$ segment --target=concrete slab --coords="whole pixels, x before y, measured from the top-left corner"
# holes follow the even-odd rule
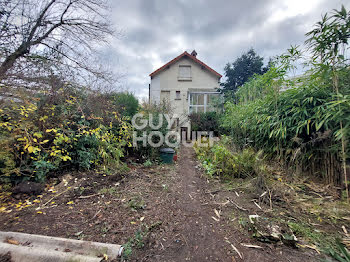
[[[123,247],[120,245],[87,241],[53,237],[38,235],[13,232],[4,232],[0,231],[0,254],[4,255],[10,252],[13,262],[45,262],[49,261],[56,262],[98,262],[103,260],[105,255],[107,255],[109,259],[115,259],[122,254]]]

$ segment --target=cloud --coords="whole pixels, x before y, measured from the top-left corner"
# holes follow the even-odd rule
[[[342,1],[312,0],[259,0],[237,0],[233,1],[219,0],[214,1],[204,0],[146,0],[133,0],[123,1],[113,1],[111,13],[113,23],[121,33],[121,37],[113,40],[108,48],[103,52],[118,75],[124,75],[120,79],[118,85],[133,92],[140,98],[148,97],[149,74],[156,69],[186,50],[191,52],[194,48],[199,53],[197,57],[222,74],[225,64],[234,60],[251,47],[255,48],[259,54],[266,58],[280,54],[292,44],[302,44],[305,39],[304,34],[320,19],[321,15],[341,6]],[[345,5],[349,10],[350,4]]]

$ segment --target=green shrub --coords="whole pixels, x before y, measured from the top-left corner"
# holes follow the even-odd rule
[[[191,113],[189,117],[191,121],[191,130],[194,131],[214,131],[214,134],[217,136],[223,133],[224,131],[220,125],[220,121],[221,113],[214,111],[213,112],[199,113]]]
[[[36,161],[33,163],[34,169],[34,179],[38,182],[44,182],[46,178],[46,175],[51,171],[56,169],[56,166],[49,162],[44,160],[45,159],[40,159],[42,160]]]
[[[118,112],[122,115],[127,117],[131,119],[137,112],[139,107],[139,103],[136,97],[132,94],[128,92],[121,92],[123,93],[119,93],[113,94],[113,103],[116,107],[117,112]]]
[[[216,143],[211,147],[200,147],[197,142],[194,147],[198,157],[202,164],[208,174],[212,176],[214,175],[224,179],[239,178],[245,178],[256,175],[259,172],[261,163],[261,153],[256,153],[250,148],[246,148],[241,151],[232,151],[228,146],[228,142],[226,137],[223,137],[222,141]]]
[[[75,141],[72,152],[72,163],[79,169],[89,169],[92,167],[95,160],[98,156],[97,157],[98,139],[93,135],[87,135],[85,136],[81,136]]]
[[[15,183],[21,180],[32,180],[43,182],[49,173],[62,168],[67,169],[74,168],[83,169],[98,168],[106,171],[110,168],[118,168],[122,166],[121,158],[124,156],[125,148],[131,146],[131,134],[132,128],[130,122],[119,114],[111,102],[114,98],[103,94],[85,93],[80,93],[78,89],[71,89],[67,88],[50,95],[39,94],[33,98],[23,98],[23,101],[7,101],[0,106],[0,135],[1,139],[0,146],[0,181],[6,183],[10,182]],[[91,108],[92,101],[101,101]]]
[[[171,118],[172,112],[169,104],[163,102],[159,104],[143,104],[140,111],[143,115],[143,119],[149,123],[150,120],[149,115],[151,114],[154,127],[159,125],[160,117],[164,117],[163,118],[162,126],[156,130],[152,129],[148,123],[145,128],[136,131],[136,136],[141,137],[145,134],[147,138],[151,131],[158,131],[164,136],[169,132],[167,119],[163,116],[166,114]],[[159,147],[155,147],[150,146],[147,139],[146,147],[142,145],[144,144],[140,141],[138,141],[133,153],[140,157],[144,160],[149,160],[154,162],[159,159],[159,148],[164,147],[169,147],[164,143]],[[159,136],[155,135],[152,138],[152,142],[156,144],[160,141]],[[170,142],[176,142],[169,137]]]

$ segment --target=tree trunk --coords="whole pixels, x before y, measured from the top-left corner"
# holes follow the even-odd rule
[[[25,43],[24,43],[19,46],[17,50],[8,56],[5,60],[0,66],[0,81],[5,78],[5,76],[8,70],[13,66],[17,59],[23,56],[29,52],[29,49]]]

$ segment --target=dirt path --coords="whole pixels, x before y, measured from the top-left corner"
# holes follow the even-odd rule
[[[160,236],[161,245],[157,245],[149,251],[146,251],[147,256],[141,259],[147,261],[249,261],[284,261],[314,261],[310,253],[305,253],[282,246],[269,245],[255,242],[248,236],[240,231],[237,226],[232,226],[238,224],[238,218],[227,215],[234,209],[232,207],[225,210],[220,204],[224,200],[218,195],[209,194],[213,188],[212,182],[207,181],[207,179],[198,168],[198,164],[195,158],[193,149],[189,148],[183,147],[179,154],[179,160],[177,164],[176,171],[173,176],[173,181],[167,203],[168,207],[162,207],[169,210],[168,222],[166,226],[167,230]],[[241,243],[260,245],[263,249],[258,249],[243,247]],[[241,256],[232,248],[231,244],[239,250]],[[221,213],[220,217],[216,214],[214,209]]]
[[[226,251],[227,244],[224,240],[219,228],[213,223],[217,222],[211,217],[216,216],[214,212],[209,213],[205,196],[206,183],[204,178],[200,178],[196,170],[196,164],[193,158],[193,149],[183,147],[179,155],[179,160],[177,165],[175,182],[173,185],[176,210],[176,214],[174,214],[174,235],[172,239],[166,243],[166,247],[159,255],[159,261],[232,261],[231,257],[226,255]]]

